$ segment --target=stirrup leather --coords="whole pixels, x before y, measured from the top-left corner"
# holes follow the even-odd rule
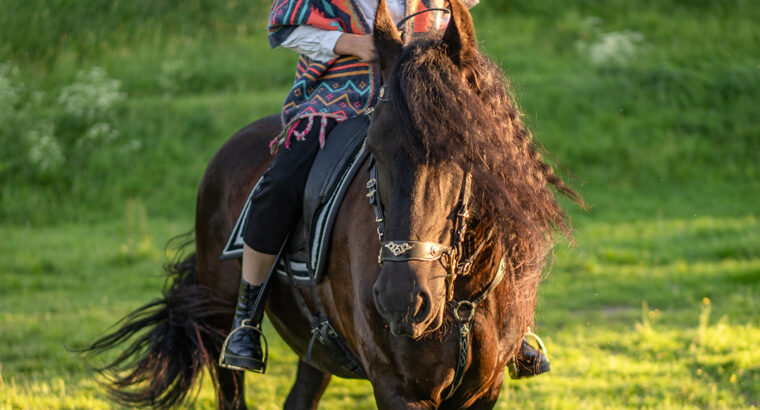
[[[225,339],[219,357],[219,366],[233,370],[246,371],[250,371],[256,373],[265,374],[268,362],[268,343],[265,336],[259,326],[250,325],[251,319],[246,319],[242,321],[241,325],[230,332]],[[261,369],[250,369],[223,363],[226,357],[227,347],[232,336],[237,332],[244,329],[251,329],[258,333],[259,337],[263,340],[262,347],[262,365]]]

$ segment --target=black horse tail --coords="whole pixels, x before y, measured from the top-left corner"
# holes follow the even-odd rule
[[[224,319],[231,317],[233,305],[219,297],[211,288],[199,285],[197,275],[197,261],[194,253],[186,257],[166,265],[167,279],[162,298],[152,301],[129,314],[117,323],[117,329],[95,341],[82,350],[89,363],[93,357],[127,343],[126,349],[115,359],[102,366],[92,366],[105,377],[105,384],[112,399],[125,405],[158,408],[174,407],[184,402],[203,374],[203,367],[208,366],[216,383],[215,364],[227,330],[219,327],[218,323],[226,323]]]

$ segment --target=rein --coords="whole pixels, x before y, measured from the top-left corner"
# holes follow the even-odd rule
[[[444,8],[427,8],[429,9],[422,10],[408,15],[403,18],[395,25],[398,30],[402,30],[403,24],[412,18],[424,13],[438,11],[442,12],[446,14],[451,14],[451,10]]]
[[[481,251],[494,232],[489,230],[488,235],[468,258],[459,261],[464,256],[463,245],[469,214],[469,206],[472,193],[471,173],[466,172],[460,193],[451,247],[436,242],[418,241],[384,241],[385,218],[379,192],[376,164],[373,155],[370,160],[370,178],[367,184],[367,196],[375,214],[378,236],[381,246],[377,262],[382,266],[384,261],[404,262],[413,260],[428,261],[439,261],[447,271],[446,300],[452,308],[453,314],[458,323],[458,347],[457,362],[453,379],[443,400],[449,399],[461,384],[467,365],[470,349],[472,323],[477,306],[487,298],[503,279],[505,272],[505,261],[503,257],[500,261],[496,273],[486,288],[477,296],[470,300],[465,299],[457,301],[453,300],[453,282],[460,275],[465,276],[470,273],[473,258]]]

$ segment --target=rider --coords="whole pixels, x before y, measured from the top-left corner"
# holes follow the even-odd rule
[[[284,103],[282,115],[284,131],[272,144],[277,153],[271,165],[261,178],[253,194],[245,224],[240,292],[232,327],[234,333],[228,338],[220,363],[223,367],[261,372],[265,366],[258,331],[263,314],[263,303],[254,311],[257,297],[280,248],[301,217],[304,186],[313,160],[329,133],[338,122],[364,114],[375,105],[380,84],[379,72],[371,63],[376,55],[371,33],[378,0],[350,0],[343,2],[304,2],[297,0],[274,0],[269,19],[269,40],[272,47],[281,46],[300,53],[295,81]],[[549,369],[544,355],[523,342],[517,368],[523,371],[514,374],[512,365],[510,372],[514,376],[530,376]],[[404,16],[429,7],[442,7],[442,0],[386,0],[393,21],[398,22]],[[468,6],[476,4],[478,0],[470,0]]]

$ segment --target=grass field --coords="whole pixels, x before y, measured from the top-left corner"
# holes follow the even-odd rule
[[[568,205],[575,227],[577,246],[558,245],[553,269],[541,287],[536,326],[549,348],[553,369],[547,376],[506,383],[498,408],[757,408],[760,404],[760,164],[760,6],[755,1],[661,0],[485,1],[472,10],[482,49],[500,63],[511,79],[535,136],[575,177],[569,179],[593,208],[587,213]],[[278,110],[291,78],[295,57],[282,50],[268,51],[265,34],[266,1],[240,2],[235,0],[46,2],[39,0],[0,0],[0,41],[0,408],[114,408],[83,363],[64,347],[86,344],[131,310],[160,295],[165,241],[192,228],[196,189],[206,163],[226,138],[243,125]],[[248,404],[256,408],[280,408],[295,372],[295,355],[267,328],[272,350],[269,375],[247,377]],[[323,408],[375,408],[369,383],[334,379],[323,401]],[[195,408],[214,407],[208,378],[199,390]]]

